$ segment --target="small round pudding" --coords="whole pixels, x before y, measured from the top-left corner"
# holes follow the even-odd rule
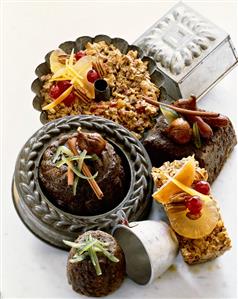
[[[113,209],[122,201],[126,194],[127,190],[127,186],[125,170],[123,165],[123,161],[114,148],[114,146],[102,138],[102,136],[96,133],[87,133],[79,132],[69,137],[64,136],[50,145],[43,154],[39,169],[39,176],[42,189],[46,194],[48,199],[61,209],[72,214],[84,216],[89,216],[101,214]],[[78,176],[72,170],[71,173],[74,177],[72,185],[69,182],[69,175],[68,168],[72,165],[76,168],[80,162],[80,154],[86,154],[83,164],[86,164],[92,176],[95,174],[94,183],[96,182],[103,194],[101,198],[97,198],[97,194],[83,172],[84,168],[81,171],[82,176]],[[68,145],[70,140],[76,139],[75,148],[77,151],[70,161],[67,151]],[[67,157],[68,161],[60,163],[61,157],[55,158],[61,147],[65,152],[63,155]],[[75,188],[75,181],[77,178],[77,185]]]
[[[71,248],[69,255],[67,266],[67,274],[69,283],[72,285],[73,290],[84,295],[98,297],[105,296],[119,288],[123,281],[125,276],[125,260],[123,251],[114,238],[110,235],[104,232],[98,230],[96,231],[89,231],[79,236],[75,243],[71,243],[73,247],[75,245],[85,244],[87,242],[99,242],[99,248],[97,247],[97,243],[89,248],[89,249],[84,256],[77,254],[81,250],[77,248]],[[97,265],[93,266],[91,252],[93,249],[96,253]],[[102,248],[107,251],[105,256],[100,248]]]

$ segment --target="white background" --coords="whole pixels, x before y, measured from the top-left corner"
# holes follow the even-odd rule
[[[32,108],[33,95],[30,86],[35,77],[34,72],[35,67],[42,62],[45,54],[56,47],[62,42],[68,40],[73,40],[82,35],[88,35],[92,36],[103,33],[112,37],[119,36],[131,43],[152,24],[177,2],[176,1],[132,2],[111,3],[101,2],[53,2],[47,1],[23,2],[2,1],[2,48],[3,52],[1,68],[2,74],[2,83],[1,92],[3,97],[1,121],[3,126],[1,144],[3,155],[1,160],[2,168],[1,178],[2,182],[1,210],[2,234],[2,260],[1,264],[2,294],[4,298],[79,298],[80,296],[73,292],[67,282],[65,272],[67,253],[44,244],[30,233],[21,222],[14,209],[11,196],[11,181],[18,152],[26,141],[41,125],[39,119],[39,113]],[[221,173],[213,186],[213,191],[219,202],[226,225],[233,240],[233,249],[214,261],[202,265],[190,267],[184,264],[180,256],[177,258],[175,271],[169,271],[151,285],[146,287],[137,285],[128,279],[123,283],[122,287],[107,298],[198,298],[236,298],[237,244],[236,217],[237,199],[236,186],[237,176],[236,149],[231,155]],[[202,107],[221,112],[227,115],[236,123],[237,97],[236,87],[237,83],[237,70],[234,70],[199,102]],[[191,1],[184,1],[189,5],[231,34],[234,43],[237,48],[237,26],[236,1]],[[154,209],[152,217],[156,219],[157,215]]]

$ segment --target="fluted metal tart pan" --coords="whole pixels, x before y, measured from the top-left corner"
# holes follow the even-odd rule
[[[162,74],[158,70],[155,61],[151,57],[145,56],[142,50],[138,47],[134,45],[129,45],[128,42],[121,38],[110,38],[109,36],[101,34],[94,37],[84,36],[78,38],[74,41],[67,41],[62,43],[57,47],[63,50],[67,53],[70,54],[73,48],[77,51],[85,49],[85,45],[89,42],[93,43],[96,42],[104,41],[108,44],[113,44],[117,48],[124,54],[131,50],[136,50],[138,53],[138,57],[142,59],[142,61],[148,61],[148,71],[150,76],[153,83],[160,88],[160,100],[164,100],[166,98],[166,94],[165,90],[162,86],[164,82],[164,78]],[[33,82],[31,86],[32,91],[36,94],[33,100],[33,106],[36,110],[40,111],[40,120],[42,124],[48,123],[47,114],[45,111],[42,111],[43,98],[40,92],[44,83],[40,80],[41,76],[51,73],[49,60],[52,50],[45,57],[45,61],[36,67],[35,73],[37,77]]]

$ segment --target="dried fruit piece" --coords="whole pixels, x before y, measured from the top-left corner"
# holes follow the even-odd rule
[[[63,101],[65,105],[69,107],[69,105],[70,107],[75,100],[76,98],[76,95],[72,92],[63,100],[65,101]]]
[[[85,52],[83,51],[79,51],[75,53],[75,58],[77,61],[83,57],[86,56]]]
[[[92,67],[93,57],[89,56],[83,56],[81,59],[76,62],[74,66],[74,70],[79,73],[82,77],[85,77],[90,69],[92,69]]]
[[[51,55],[50,56],[50,68],[52,73],[56,73],[58,71],[62,68],[66,66],[65,65],[59,61],[59,56],[66,55],[66,54],[63,50],[59,49],[52,51]]]
[[[182,190],[184,192],[192,196],[198,196],[204,201],[209,201],[211,200],[210,197],[199,192],[190,187],[187,186],[180,182],[176,179],[169,176],[170,175],[165,174],[166,177],[172,181],[170,182],[173,182],[176,186],[180,188],[180,192]],[[196,176],[196,173],[195,174]]]
[[[88,81],[87,76],[88,72],[92,69],[92,64],[94,60],[95,59],[91,56],[85,56],[78,60],[74,66],[75,71],[81,75],[82,77],[83,86],[87,97],[92,100],[95,96],[94,89],[94,87],[92,83]]]
[[[212,128],[201,118],[203,117],[192,115],[186,115],[186,119],[191,123],[197,123],[198,129],[199,127],[199,132],[201,136],[202,137],[206,139],[210,139],[213,135],[213,133]]]
[[[199,192],[203,194],[208,195],[210,192],[210,184],[206,181],[201,181],[203,180],[199,181],[195,184],[194,189]]]
[[[191,186],[194,180],[195,176],[195,161],[192,157],[191,159],[187,161],[181,169],[179,169],[175,176],[173,178],[177,180],[187,186]],[[153,194],[153,198],[160,202],[161,203],[168,203],[171,201],[171,197],[176,193],[182,190],[170,179]]]
[[[188,198],[185,201],[185,205],[187,209],[188,209],[190,214],[195,215],[200,214],[201,211],[203,206],[203,203],[199,196],[192,196]]]
[[[165,206],[166,212],[172,227],[179,235],[189,238],[194,239],[198,239],[210,234],[215,227],[219,219],[219,212],[215,202],[212,198],[211,200],[203,202],[203,204],[200,217],[196,219],[192,219],[187,216],[188,210],[186,207],[185,203],[177,204],[179,203],[170,203]]]
[[[66,90],[72,85],[69,80],[64,80],[62,81],[58,81],[57,84],[59,88],[61,93],[62,93]]]
[[[49,94],[51,98],[55,99],[59,97],[61,93],[61,91],[58,85],[56,84],[54,84],[50,89]]]
[[[92,69],[88,71],[87,75],[87,79],[90,83],[94,83],[97,79],[99,79],[100,76],[99,75],[95,70]]]
[[[48,110],[53,108],[57,105],[62,102],[69,96],[73,89],[73,85],[71,85],[67,90],[62,93],[59,97],[49,104],[43,107],[42,110]]]

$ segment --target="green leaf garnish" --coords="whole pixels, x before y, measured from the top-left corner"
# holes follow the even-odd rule
[[[86,258],[87,254],[83,254],[79,256],[74,256],[73,258],[69,260],[71,263],[77,263],[82,261]]]
[[[77,186],[78,184],[79,178],[88,180],[90,179],[94,179],[98,176],[98,172],[91,176],[86,176],[81,173],[83,165],[85,159],[90,159],[94,160],[98,159],[98,156],[94,154],[92,155],[87,155],[87,151],[83,150],[79,155],[74,155],[72,151],[66,146],[59,146],[53,159],[53,163],[55,163],[56,167],[60,168],[62,165],[66,164],[73,171],[76,176],[74,179],[73,186],[73,195],[76,195]],[[77,166],[74,165],[74,161],[77,161]],[[57,162],[55,161],[60,160]]]
[[[174,110],[173,109],[162,106],[162,103],[160,106],[160,109],[165,118],[169,125],[176,119],[179,117],[178,113]]]
[[[96,272],[96,273],[98,276],[102,274],[102,273],[98,259],[97,255],[94,249],[92,248],[94,247],[90,247],[88,251],[92,262],[95,268]],[[91,235],[89,235],[89,241],[92,241],[93,239]]]
[[[66,158],[68,162],[75,161],[80,161],[81,164],[83,164],[83,160],[87,159],[91,159],[93,160],[91,155],[87,155],[83,156],[79,155],[80,156],[74,156]],[[56,163],[56,167],[58,167],[58,168],[62,166],[62,165],[66,163],[62,160],[61,160]]]
[[[78,163],[78,170],[81,172],[84,160],[86,156],[87,152],[86,150],[82,150],[84,151],[80,154],[80,158],[81,158]]]
[[[66,240],[63,240],[63,242],[64,244],[69,246],[73,248],[81,248],[82,246],[82,244],[81,243],[77,243]]]
[[[61,154],[64,154],[70,157],[74,156],[72,152],[68,147],[64,146],[59,146],[57,149],[56,153],[53,159],[53,163],[55,163],[58,159]]]
[[[197,122],[196,122],[194,123],[193,124],[193,129],[194,143],[195,145],[198,149],[201,148],[202,144],[201,141],[200,134]]]
[[[91,160],[94,161],[99,160],[99,158],[96,154],[92,154],[91,156]]]
[[[97,244],[97,246],[107,258],[113,262],[118,262],[119,260],[113,255],[106,250],[101,244]]]
[[[88,239],[86,242],[86,245],[79,251],[79,255],[80,255],[86,251],[88,251],[88,249],[92,247],[97,241],[97,239],[93,239],[95,238],[91,239],[92,240]]]
[[[72,259],[69,260],[70,263],[76,263],[80,262],[84,260],[88,257],[90,258],[93,265],[98,276],[102,274],[102,273],[99,261],[97,254],[98,253],[102,254],[107,257],[110,261],[115,262],[119,262],[119,259],[117,258],[106,249],[109,245],[109,243],[103,242],[95,238],[90,234],[91,235],[86,236],[85,240],[79,243],[72,242],[64,240],[63,241],[65,244],[73,248],[75,248],[76,252]]]
[[[73,195],[75,196],[76,195],[77,187],[79,179],[78,175],[77,177],[74,178],[73,187]]]

